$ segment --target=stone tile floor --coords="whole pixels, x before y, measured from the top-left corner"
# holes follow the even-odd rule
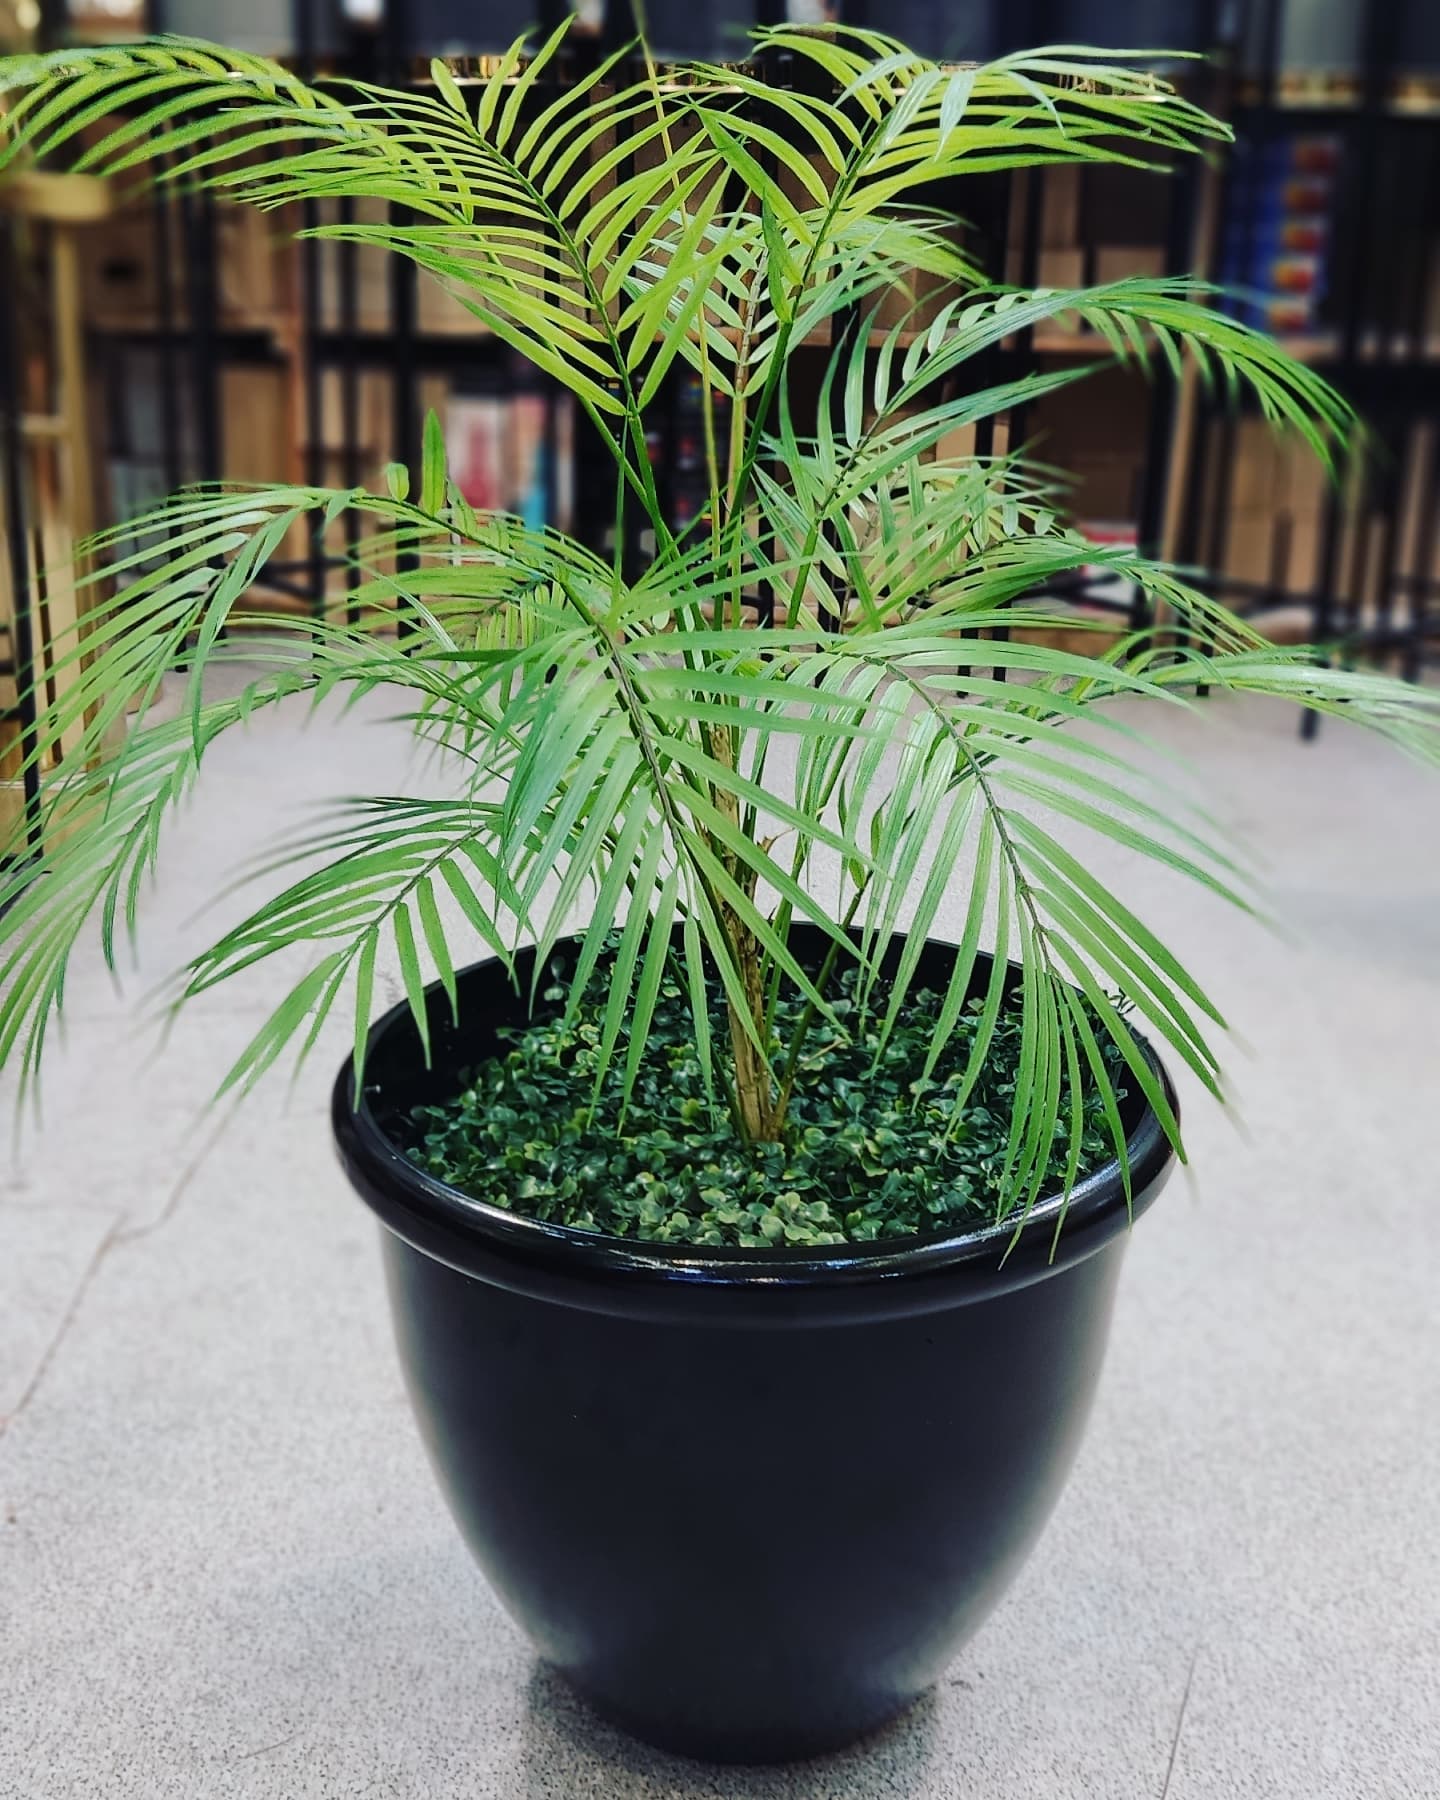
[[[382,705],[327,730],[281,713],[224,746],[172,837],[137,948],[140,974],[117,996],[92,947],[76,957],[66,1044],[46,1073],[44,1118],[0,1167],[0,1796],[5,1800],[579,1800],[700,1800],[1437,1800],[1440,1784],[1440,1171],[1433,1140],[1440,1084],[1440,784],[1359,735],[1330,726],[1308,747],[1278,709],[1224,704],[1158,722],[1210,782],[1222,813],[1264,858],[1286,942],[1148,867],[1128,876],[1137,907],[1187,955],[1233,1018],[1230,1073],[1244,1104],[1241,1125],[1187,1093],[1193,1165],[1136,1233],[1097,1414],[1070,1487],[1037,1553],[1007,1600],[916,1713],[852,1754],[786,1771],[709,1770],[648,1752],[598,1722],[535,1662],[467,1559],[428,1475],[392,1358],[371,1218],[349,1194],[330,1153],[324,1104],[347,1034],[335,1029],[295,1085],[272,1079],[238,1115],[205,1115],[202,1104],[279,984],[277,970],[214,997],[182,1018],[163,1057],[136,1025],[139,997],[237,901],[193,917],[241,855],[308,799],[435,779],[410,764]]]

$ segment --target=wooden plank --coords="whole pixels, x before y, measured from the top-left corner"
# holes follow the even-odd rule
[[[104,219],[115,209],[110,185],[102,178],[72,173],[52,173],[32,170],[10,175],[0,185],[0,207],[18,216],[54,224],[74,226],[88,224]]]

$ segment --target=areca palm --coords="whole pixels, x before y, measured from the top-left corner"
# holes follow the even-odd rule
[[[368,797],[280,848],[270,869],[305,867],[184,971],[181,1000],[296,944],[313,960],[235,1065],[231,1082],[250,1083],[349,996],[361,1057],[378,961],[394,955],[422,1034],[427,964],[451,993],[468,943],[508,960],[522,942],[551,948],[583,905],[583,949],[568,979],[574,1007],[607,956],[603,1057],[629,1032],[628,1083],[668,965],[680,967],[715,1104],[748,1140],[781,1136],[806,1030],[832,1015],[837,969],[855,966],[861,1003],[884,1039],[903,1015],[919,949],[952,885],[968,890],[960,946],[930,1041],[932,1069],[976,983],[982,936],[994,951],[957,1108],[985,1062],[1011,957],[1018,961],[1023,1040],[1003,1187],[1009,1203],[1035,1197],[1058,1136],[1079,1156],[1079,1088],[1096,1084],[1124,1161],[1107,1038],[1172,1135],[1178,1132],[1151,1064],[1107,996],[1117,990],[1213,1090],[1217,1010],[1172,953],[1088,867],[1073,833],[1100,834],[1249,905],[1247,878],[1214,825],[1142,776],[1141,739],[1105,705],[1123,695],[1182,705],[1192,685],[1274,694],[1360,719],[1429,758],[1440,745],[1433,696],[1270,644],[1166,566],[1090,545],[1063,523],[1046,477],[1018,456],[948,456],[946,436],[1116,361],[1192,358],[1331,458],[1352,422],[1343,401],[1266,339],[1215,313],[1198,283],[1133,279],[1073,292],[1018,292],[987,280],[928,198],[950,177],[1059,161],[1151,164],[1223,139],[1223,128],[1150,74],[1069,50],[944,70],[873,33],[775,30],[760,42],[813,64],[821,96],[776,91],[743,70],[661,71],[633,49],[554,89],[563,29],[531,55],[518,43],[486,80],[460,84],[437,62],[429,90],[307,83],[262,58],[180,39],[10,61],[5,155],[56,158],[114,177],[147,164],[251,206],[363,198],[389,203],[392,223],[317,226],[406,256],[457,294],[486,327],[571,391],[614,455],[618,508],[640,508],[657,547],[645,571],[464,501],[432,418],[419,469],[390,469],[385,491],[201,487],[95,540],[97,600],[65,658],[73,679],[39,717],[33,758],[79,741],[46,793],[43,880],[25,869],[0,897],[0,1052],[33,1073],[77,937],[96,916],[110,956],[164,824],[218,735],[287,695],[404,689],[415,729],[453,756],[459,791],[446,801]],[[206,671],[235,652],[224,631],[297,521],[329,525],[349,509],[370,521],[348,568],[352,623],[280,620],[242,655],[263,669],[234,699],[206,698]],[[704,393],[708,508],[689,533],[670,528],[645,448],[645,410],[677,361],[697,372]],[[1046,645],[1047,586],[1106,561],[1153,598],[1164,625],[1087,656]],[[994,383],[974,377],[985,351],[1058,314],[1078,314],[1106,347],[1093,361]],[[880,327],[879,300],[913,267],[941,276],[955,294],[923,323]],[[818,418],[791,391],[796,355],[819,332],[833,335]],[[777,1041],[776,996],[787,985],[808,1002],[795,1038]],[[180,675],[189,701],[178,718],[149,721],[161,685]],[[817,927],[829,948],[818,965],[796,951],[793,925]],[[774,595],[772,628],[747,626],[745,602]],[[881,956],[902,927],[909,947],[883,983]],[[713,1032],[706,983],[725,993],[724,1029]],[[117,750],[114,730],[138,698],[139,715]]]

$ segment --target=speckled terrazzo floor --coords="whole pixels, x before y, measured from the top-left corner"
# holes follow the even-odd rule
[[[46,1121],[0,1169],[0,1789],[3,1800],[573,1800],[699,1800],[1436,1800],[1440,1790],[1440,1189],[1435,1123],[1440,1081],[1440,785],[1349,731],[1301,746],[1289,714],[1229,704],[1157,724],[1211,776],[1221,809],[1261,849],[1292,943],[1282,943],[1150,869],[1129,890],[1203,973],[1243,1038],[1230,1059],[1248,1136],[1213,1108],[1190,1104],[1193,1181],[1177,1180],[1135,1237],[1098,1410],[1069,1491],[1028,1570],[931,1699],[891,1731],[847,1756],[788,1771],[715,1771],[648,1753],[595,1720],[535,1663],[465,1556],[426,1470],[391,1352],[371,1217],[351,1198],[333,1161],[323,1111],[345,1033],[336,1031],[290,1095],[277,1081],[221,1130],[198,1109],[281,972],[197,1007],[158,1061],[132,1027],[138,981],[118,1000],[91,952],[75,968],[68,1045],[48,1072]],[[404,755],[380,705],[329,732],[282,715],[219,750],[195,803],[176,829],[140,944],[143,971],[159,974],[208,928],[191,916],[238,856],[305,797],[399,786]]]

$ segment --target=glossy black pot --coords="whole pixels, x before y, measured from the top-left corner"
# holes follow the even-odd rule
[[[403,1006],[379,1021],[370,1038],[366,1091],[357,1107],[348,1063],[335,1086],[333,1122],[347,1174],[385,1224],[385,1257],[401,1357],[426,1444],[459,1524],[490,1582],[541,1652],[602,1710],[646,1740],[717,1760],[778,1761],[838,1748],[919,1698],[997,1601],[1041,1530],[1069,1470],[1098,1377],[1127,1228],[1122,1182],[1113,1164],[1076,1188],[1053,1255],[1056,1203],[1038,1205],[1007,1257],[1008,1229],[827,1251],[708,1251],[652,1246],[547,1226],[478,1202],[423,1175],[395,1146],[411,1107],[458,1091],[460,1072],[492,1050],[494,1027],[526,1016],[498,963],[463,972],[458,1030],[442,993],[430,996],[431,1067]],[[1137,1214],[1156,1196],[1173,1159],[1152,1112],[1133,1102],[1127,1119]],[[953,951],[928,944],[918,980],[942,986]]]

